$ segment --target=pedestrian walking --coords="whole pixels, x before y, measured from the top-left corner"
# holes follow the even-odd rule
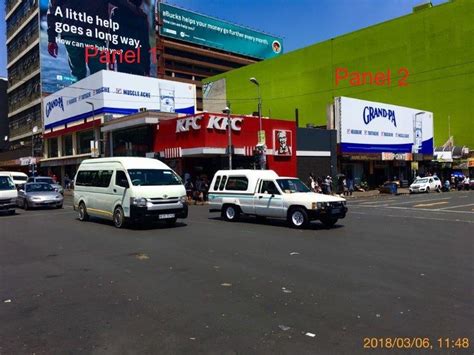
[[[193,198],[194,185],[192,182],[192,181],[191,177],[189,177],[185,184],[186,193],[188,201],[191,202]]]
[[[352,196],[354,189],[354,178],[353,180],[352,176],[349,176],[347,183],[348,187],[348,192],[349,196]]]

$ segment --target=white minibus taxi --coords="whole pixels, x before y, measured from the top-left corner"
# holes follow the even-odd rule
[[[14,214],[17,203],[18,192],[12,179],[10,175],[4,172],[0,172],[0,212],[6,211],[10,214]]]
[[[142,223],[146,221],[164,221],[170,226],[175,224],[177,218],[186,218],[188,214],[186,192],[181,179],[172,169],[162,162],[154,159],[134,157],[115,157],[109,158],[88,159],[82,162],[75,177],[74,200],[74,209],[77,210],[81,221],[88,220],[89,216],[101,217],[113,220],[115,226],[121,229],[127,222],[136,223]]]
[[[13,181],[13,182],[17,188],[20,187],[26,183],[28,178],[27,174],[23,173],[24,172],[6,171],[1,171],[2,175],[6,175],[10,176]]]

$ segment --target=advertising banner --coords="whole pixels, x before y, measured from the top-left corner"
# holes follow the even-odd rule
[[[128,74],[111,71],[101,71],[44,98],[44,124],[46,130],[80,120],[92,116],[92,108],[95,114],[105,113],[123,115],[137,112],[142,108],[152,111],[191,114],[195,113],[196,103],[196,89],[195,85]]]
[[[156,37],[155,32],[155,0],[95,0],[91,1],[55,0],[40,0],[40,49],[42,90],[44,94],[55,92],[101,70],[105,69],[138,75],[156,77],[156,58],[154,57]]]
[[[159,3],[160,18],[163,24],[160,28],[160,35],[166,37],[174,38],[179,40],[252,57],[260,59],[268,59],[279,55],[283,52],[282,39],[214,18],[181,9],[164,3]]]
[[[292,154],[292,132],[288,130],[274,130],[273,133],[274,141],[273,145],[274,149],[274,155],[281,156],[291,156]]]
[[[400,153],[433,154],[433,113],[425,111],[399,106],[344,97],[337,97],[335,104],[335,114],[339,132],[338,137],[342,153]]]

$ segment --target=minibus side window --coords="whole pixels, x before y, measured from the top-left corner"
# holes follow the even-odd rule
[[[221,176],[217,176],[216,179],[214,186],[214,190],[218,190],[219,184],[221,180]]]
[[[96,176],[96,180],[94,184],[94,186],[101,187],[109,187],[111,179],[113,172],[112,170],[102,170],[104,171],[99,171],[97,175]]]
[[[115,185],[126,188],[130,187],[129,186],[129,185],[126,175],[124,171],[117,170],[116,173]]]
[[[223,191],[221,190],[223,190],[227,180],[227,176],[223,176],[221,181],[220,183],[219,190]]]

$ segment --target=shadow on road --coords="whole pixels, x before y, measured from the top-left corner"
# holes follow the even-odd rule
[[[209,217],[208,220],[221,221],[224,223],[244,223],[249,224],[270,226],[282,228],[287,228],[291,230],[295,230],[293,228],[289,227],[287,222],[282,219],[273,219],[269,218],[261,219],[253,217],[247,216],[243,216],[245,217],[240,217],[238,221],[234,222],[227,222],[221,217]],[[324,226],[321,222],[317,221],[311,221],[307,227],[301,230],[321,230],[338,229],[344,227],[343,225],[337,224],[332,227],[328,227]]]

